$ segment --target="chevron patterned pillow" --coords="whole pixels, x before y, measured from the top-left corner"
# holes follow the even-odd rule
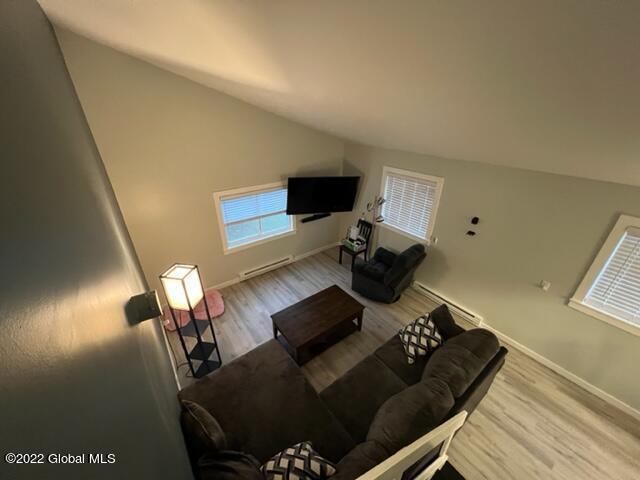
[[[443,344],[443,339],[430,315],[428,313],[413,321],[412,323],[402,328],[399,332],[399,336],[407,355],[408,364],[413,364],[417,356],[425,355]]]
[[[275,455],[262,466],[262,471],[267,480],[322,480],[328,478],[336,472],[335,466],[330,462],[319,455],[313,450],[311,442],[306,441],[297,444]]]

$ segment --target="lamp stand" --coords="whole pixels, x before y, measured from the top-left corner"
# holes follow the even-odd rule
[[[183,327],[180,327],[176,319],[176,316],[173,308],[169,307],[180,341],[192,375],[197,379],[219,368],[222,364],[217,338],[213,326],[205,293],[203,298],[207,318],[203,319],[196,318],[195,313],[191,304],[188,312],[191,322]],[[185,341],[184,337],[192,337],[196,338],[196,345],[189,351]],[[201,336],[210,328],[213,340],[213,342],[204,341]],[[195,370],[193,360],[201,361],[201,365]],[[215,351],[217,360],[210,358]]]

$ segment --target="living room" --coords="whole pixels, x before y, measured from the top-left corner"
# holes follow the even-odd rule
[[[270,463],[287,460],[286,447],[310,450],[325,463],[320,478],[420,478],[459,478],[636,478],[640,469],[639,303],[640,173],[636,167],[639,70],[633,48],[640,11],[633,3],[554,2],[450,2],[363,3],[359,2],[111,2],[2,0],[3,94],[5,209],[3,320],[3,453],[45,455],[42,465],[2,465],[9,478],[104,478],[115,475],[163,478],[249,478],[248,472],[225,477],[232,468],[255,470],[256,478],[291,478],[268,472]],[[185,401],[206,406],[225,436],[225,448],[196,446],[185,422]],[[196,278],[197,302],[181,308],[169,289],[176,263]],[[48,454],[115,454],[113,465],[49,463]],[[400,418],[396,403],[424,386],[415,419]],[[432,336],[415,359],[407,336],[419,330]],[[147,319],[131,306],[146,301]],[[267,210],[249,213],[251,201]],[[446,427],[456,436],[442,444]]]

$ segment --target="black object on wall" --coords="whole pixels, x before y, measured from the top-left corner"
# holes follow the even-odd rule
[[[479,222],[479,217],[475,216],[471,219],[470,223],[473,225],[477,225]],[[466,233],[467,236],[474,236],[476,235],[476,231],[474,230],[468,230]]]
[[[331,176],[327,177],[292,177],[288,178],[287,195],[287,215],[303,214],[326,214],[334,212],[345,212],[353,209],[359,181],[359,176]],[[314,215],[313,219],[324,218]]]
[[[0,0],[0,106],[0,142],[2,146],[0,204],[2,231],[0,298],[0,451],[22,453],[114,454],[116,462],[110,465],[82,464],[0,465],[0,477],[15,479],[50,478],[81,479],[135,478],[140,479],[193,479],[180,429],[175,381],[159,322],[151,321],[131,325],[125,314],[125,306],[132,295],[148,290],[100,157],[64,63],[53,29],[35,0]]]
[[[139,322],[162,316],[162,311],[159,300],[158,295],[156,290],[152,290],[132,297],[127,304],[127,315],[131,324],[139,323]]]

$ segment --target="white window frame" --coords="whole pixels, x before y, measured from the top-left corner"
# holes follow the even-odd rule
[[[570,299],[568,305],[573,308],[592,317],[596,318],[632,334],[640,336],[640,326],[619,318],[613,316],[607,312],[602,311],[587,304],[584,301],[588,293],[625,233],[628,228],[640,228],[640,218],[622,214],[619,218],[572,297]]]
[[[252,242],[240,245],[234,247],[230,247],[227,240],[224,220],[222,212],[222,200],[235,197],[264,192],[281,188],[287,186],[286,182],[276,182],[273,183],[214,192],[214,202],[223,249],[225,255],[240,251],[278,239],[296,234],[296,220],[295,216],[290,216],[291,226],[291,230],[282,233],[278,233],[258,239]]]
[[[437,184],[432,215],[428,227],[425,239],[398,228],[383,221],[379,225],[385,228],[430,246],[436,221],[441,196],[444,184],[444,178],[386,166],[383,167],[380,191],[380,196],[384,199],[387,176],[390,174],[395,174],[417,179],[428,180]]]

